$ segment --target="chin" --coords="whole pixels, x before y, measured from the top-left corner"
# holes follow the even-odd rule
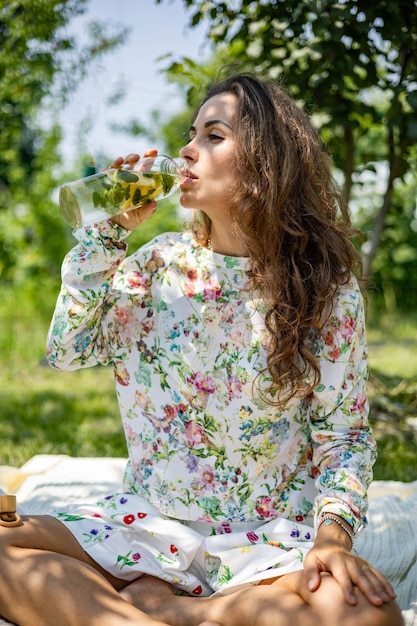
[[[181,193],[179,199],[180,204],[183,208],[188,209],[192,209],[196,208],[195,205],[190,198],[187,198],[186,194]]]

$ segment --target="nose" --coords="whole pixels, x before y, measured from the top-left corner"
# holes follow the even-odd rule
[[[188,161],[195,161],[197,160],[197,156],[196,149],[193,142],[195,140],[190,140],[186,145],[181,148],[179,153],[181,157]]]

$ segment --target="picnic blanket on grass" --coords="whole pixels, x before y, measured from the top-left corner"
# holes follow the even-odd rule
[[[355,550],[376,567],[389,579],[397,594],[397,599],[402,611],[406,626],[417,626],[417,481],[408,483],[393,481],[373,481],[369,491],[369,527],[355,542]],[[126,459],[122,458],[77,458],[64,455],[36,455],[20,468],[0,466],[0,489],[17,495],[19,511],[29,514],[41,514],[69,503],[92,502],[120,488]],[[11,624],[0,617],[0,625]]]

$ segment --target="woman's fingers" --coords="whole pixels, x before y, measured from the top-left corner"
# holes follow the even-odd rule
[[[124,162],[124,158],[122,157],[118,157],[109,165],[109,169],[118,168],[120,168]]]
[[[381,605],[395,598],[396,595],[391,585],[380,572],[367,562],[361,559],[356,559],[350,566],[350,571],[351,578],[356,586],[360,589],[370,602],[376,605]]]
[[[135,209],[131,210],[115,216],[113,216],[112,221],[125,228],[129,230],[134,230],[150,217],[154,213],[156,209],[157,205],[156,201],[152,201],[145,206]]]
[[[158,154],[158,150],[154,149],[150,149],[144,153],[144,157],[156,157]]]
[[[359,589],[371,604],[379,606],[395,598],[395,593],[390,585],[383,576],[368,563],[362,559],[350,554],[344,559],[334,564],[331,571],[332,575],[340,585],[342,589],[347,602],[352,605],[357,603],[355,588]]]
[[[152,166],[154,162],[154,160],[158,153],[157,150],[147,150],[149,151],[145,152],[138,169],[142,171],[148,171],[152,169]]]
[[[139,160],[140,159],[140,155],[136,153],[132,153],[124,157],[119,157],[115,159],[109,167],[112,168],[116,168],[125,167],[126,169],[130,169],[134,167]]]
[[[136,153],[131,153],[124,157],[118,157],[110,164],[109,168],[119,168],[123,166],[133,168],[137,163],[140,159],[140,155]],[[151,149],[144,152],[143,158],[148,158],[156,157],[159,152],[155,149]]]
[[[119,225],[130,230],[134,230],[136,228],[149,218],[155,211],[157,204],[153,201],[144,206],[130,210],[118,215],[115,215],[111,220]],[[123,167],[125,169],[134,169],[140,159],[140,155],[136,153],[131,153],[124,157],[117,157],[109,167],[113,169],[118,169]],[[149,160],[149,163],[144,161],[143,170],[152,168],[153,158],[157,157],[158,152],[155,148],[145,151],[143,159]]]
[[[320,571],[323,571],[317,567],[310,566],[308,570],[305,567],[305,575],[307,580],[307,584],[310,591],[315,591],[319,588],[321,580]]]
[[[305,562],[305,572],[308,588],[313,592],[317,590],[320,585],[320,572],[329,572],[339,584],[348,603],[354,606],[357,602],[355,589],[359,589],[371,604],[379,606],[395,598],[396,594],[390,584],[381,573],[365,560],[345,550],[341,550],[313,548],[307,556]]]
[[[345,557],[352,556],[344,551],[338,551],[330,554],[328,559],[324,558],[306,559],[307,563],[305,566],[305,574],[307,578],[307,584],[310,591],[314,592],[319,588],[321,579],[320,572],[326,572],[331,573],[342,589],[344,595],[347,602],[353,606],[358,602],[354,590],[354,583],[348,570]],[[312,556],[310,552],[310,557]]]

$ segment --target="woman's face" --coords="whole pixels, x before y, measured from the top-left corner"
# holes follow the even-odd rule
[[[181,183],[180,190],[180,202],[183,207],[202,210],[212,219],[219,215],[223,217],[227,214],[227,210],[235,182],[234,159],[237,147],[235,136],[235,115],[237,107],[237,99],[234,94],[227,92],[211,97],[200,109],[196,119],[190,130],[190,141],[181,149],[180,154],[188,162],[189,174]]]

